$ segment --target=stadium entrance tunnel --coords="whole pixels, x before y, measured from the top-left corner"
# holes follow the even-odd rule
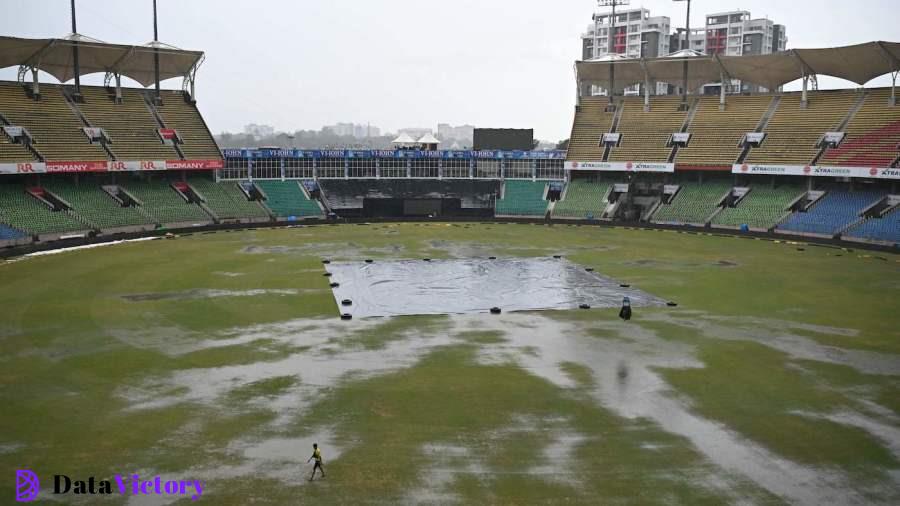
[[[633,307],[666,306],[665,300],[632,287],[621,287],[620,283],[565,260],[549,258],[529,258],[525,259],[463,259],[422,261],[418,260],[331,263],[324,267],[338,285],[331,288],[339,311],[358,317],[379,317],[409,315],[488,313],[495,307],[504,312],[538,310],[565,310],[583,308],[619,308],[624,297],[629,298]],[[349,307],[344,301],[353,301]]]

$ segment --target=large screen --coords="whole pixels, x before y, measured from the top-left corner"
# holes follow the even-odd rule
[[[473,146],[475,150],[513,150],[532,151],[534,135],[533,129],[498,129],[476,128],[474,132]]]

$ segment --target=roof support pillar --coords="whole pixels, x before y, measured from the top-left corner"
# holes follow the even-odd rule
[[[891,108],[897,106],[897,99],[896,90],[898,74],[900,74],[900,70],[891,72],[892,79],[892,83],[890,103]]]
[[[808,88],[809,78],[808,74],[803,76],[802,84],[801,109],[806,109],[808,106]]]
[[[40,94],[40,85],[38,77],[38,68],[33,66],[29,69],[31,69],[33,81],[32,92],[36,100],[39,100]]]
[[[121,85],[121,75],[117,73],[115,75],[116,86],[115,89],[115,99],[116,103],[122,103],[123,101]]]
[[[73,97],[75,102],[81,102],[82,100],[80,81],[80,70],[78,44],[77,39],[72,41],[72,46],[74,70],[74,75],[75,85]],[[75,5],[75,0],[71,0],[71,22],[73,35],[77,34],[76,16]]]
[[[644,82],[644,111],[649,113],[650,109],[650,82],[649,75],[647,71],[646,66],[644,66],[644,73],[645,77]]]
[[[720,88],[720,93],[719,110],[723,112],[726,108],[726,77],[723,71],[720,75],[720,79],[721,83]]]

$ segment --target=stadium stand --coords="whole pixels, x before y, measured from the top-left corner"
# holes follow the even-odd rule
[[[315,217],[321,217],[323,213],[317,202],[309,199],[300,186],[300,182],[296,181],[258,180],[254,182],[267,195],[266,205],[277,217],[288,218],[293,216],[298,218]]]
[[[19,239],[27,237],[27,234],[21,231],[6,225],[0,223],[0,241],[3,241]],[[2,219],[2,215],[0,215],[0,219]]]
[[[581,99],[581,104],[577,107],[568,149],[568,159],[582,161],[603,161],[603,150],[598,146],[602,135],[611,131],[614,114],[606,112],[607,101],[606,97],[585,97]]]
[[[869,219],[847,231],[843,235],[847,237],[884,242],[896,245],[900,245],[900,206],[889,212],[884,216]]]
[[[189,203],[175,190],[171,186],[170,180],[162,179],[157,179],[150,181],[144,181],[136,179],[132,179],[120,185],[141,202],[143,211],[153,218],[158,223],[163,224],[186,223],[207,223],[211,221],[210,216],[195,204]]]
[[[122,104],[117,104],[114,100],[114,93],[100,87],[82,86],[84,102],[77,105],[93,126],[105,129],[112,140],[110,147],[118,160],[176,160],[180,158],[174,147],[163,144],[157,132],[159,126],[147,105],[140,90],[126,88],[122,89]]]
[[[806,109],[801,108],[801,95],[797,93],[784,94],[765,130],[767,137],[760,147],[751,149],[745,161],[749,163],[767,164],[804,165],[810,164],[820,151],[816,144],[825,132],[836,131],[859,97],[855,91],[839,90],[837,91],[819,91],[810,98]]]
[[[606,199],[612,184],[604,181],[596,182],[585,180],[573,180],[567,186],[563,199],[555,204],[552,215],[555,218],[586,219],[600,219],[608,204]]]
[[[271,216],[258,202],[249,200],[240,188],[236,182],[225,182],[217,183],[209,179],[201,177],[188,178],[188,183],[205,199],[205,203],[218,218],[223,220],[238,219],[267,219]]]
[[[402,199],[433,198],[449,199],[456,198],[460,199],[462,208],[493,208],[495,195],[499,192],[499,182],[494,180],[438,180],[416,179],[383,179],[379,180],[365,179],[321,179],[319,182],[324,196],[330,208],[341,209],[361,208],[366,198]]]
[[[185,96],[182,91],[166,90],[162,94],[163,105],[155,107],[167,128],[176,129],[184,143],[179,146],[187,159],[221,159],[222,155],[195,104],[185,101]]]
[[[51,211],[47,205],[28,194],[23,186],[15,184],[1,184],[0,189],[0,221],[14,228],[25,231],[33,235],[56,234],[79,231],[88,231],[94,227],[79,220],[73,215],[65,211]]]
[[[738,227],[745,224],[752,229],[762,229],[767,230],[773,227],[778,223],[789,213],[788,206],[800,197],[805,192],[800,186],[790,185],[785,185],[774,188],[761,185],[751,186],[750,192],[742,198],[736,207],[726,207],[711,220],[712,226]]]
[[[74,213],[101,229],[149,225],[153,224],[152,220],[135,207],[123,207],[100,187],[98,183],[83,183],[77,184],[73,181],[69,181],[57,178],[52,183],[46,184],[45,188],[68,202],[71,206]]]
[[[643,110],[643,100],[638,98],[625,98],[622,103],[623,110],[616,131],[623,135],[619,146],[611,150],[609,161],[667,162],[672,149],[666,145],[671,135],[676,132],[680,132],[688,112],[678,111],[681,101],[680,97],[670,96],[653,97],[650,102],[651,109],[648,113]]]
[[[866,208],[884,196],[884,193],[873,191],[861,191],[851,192],[839,189],[831,189],[805,212],[797,212],[788,217],[776,230],[821,235],[830,237],[838,233],[849,225],[860,220],[860,213]]]
[[[33,155],[24,145],[13,143],[2,130],[0,132],[0,163],[15,163],[35,160]],[[0,118],[0,128],[6,124]]]
[[[548,202],[544,199],[547,181],[507,180],[504,185],[503,198],[496,201],[495,211],[497,215],[506,216],[523,216],[544,217],[548,207]]]
[[[837,166],[889,167],[898,156],[898,145],[900,145],[900,107],[888,107],[890,89],[876,89],[867,93],[864,103],[846,127],[846,138],[838,148],[828,150],[819,162],[820,165]]]
[[[734,96],[728,97],[725,111],[720,111],[718,97],[703,97],[699,99],[698,109],[689,129],[692,136],[688,147],[678,149],[676,163],[694,166],[730,166],[736,162],[742,151],[740,143],[746,133],[755,131],[772,100],[772,96],[762,95],[760,96]]]
[[[63,86],[42,84],[41,89],[41,101],[33,100],[27,96],[25,87],[17,83],[7,82],[0,82],[0,112],[11,125],[25,127],[33,136],[34,146],[46,160],[83,161],[107,160],[108,156],[105,150],[98,144],[91,144],[82,129],[86,126],[72,109],[63,94]]]
[[[717,181],[711,181],[702,183],[692,182],[682,182],[678,193],[668,205],[661,205],[653,216],[652,221],[658,223],[699,224],[704,226],[710,217],[717,209],[722,199],[732,187],[731,182]]]

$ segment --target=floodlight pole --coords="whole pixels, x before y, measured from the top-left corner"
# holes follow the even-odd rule
[[[611,6],[612,10],[611,14],[607,50],[608,55],[613,54],[614,47],[614,43],[616,16],[616,7],[619,5],[627,5],[630,0],[598,0],[599,6]],[[611,57],[609,60],[610,70],[610,79],[608,93],[608,102],[607,111],[611,112],[615,111],[614,99],[615,77],[615,66],[614,61]]]
[[[73,97],[76,102],[80,102],[82,98],[80,84],[80,71],[79,56],[78,43],[77,39],[72,41],[73,47],[73,56],[74,72],[75,88]],[[71,0],[70,4],[71,6],[71,22],[73,35],[77,33],[76,17],[75,0]]]
[[[682,100],[680,108],[684,111],[688,110],[687,96],[688,92],[689,67],[688,54],[687,50],[690,49],[690,20],[691,0],[673,0],[676,1],[686,1],[687,3],[686,25],[685,34],[683,62],[683,79]],[[724,81],[721,85],[724,86]]]
[[[156,105],[161,105],[162,101],[161,102],[160,89],[159,50],[155,43],[154,52],[154,65],[155,87],[155,101]],[[154,42],[158,44],[157,4],[157,0],[153,0],[153,20]]]

